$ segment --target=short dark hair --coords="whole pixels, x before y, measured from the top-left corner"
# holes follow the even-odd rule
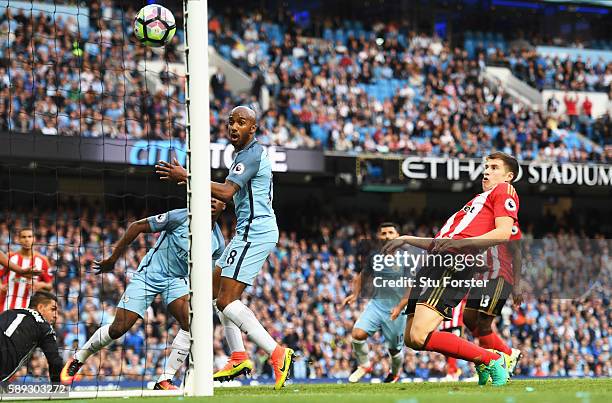
[[[47,291],[37,291],[37,292],[33,294],[30,300],[29,307],[31,309],[35,309],[39,304],[43,304],[45,305],[49,303],[51,301],[53,301],[58,302],[57,297],[53,294]]]
[[[512,183],[518,177],[519,171],[519,164],[516,158],[510,155],[499,151],[497,151],[490,154],[485,158],[490,159],[495,159],[502,160],[505,166],[509,171],[513,173],[513,177],[511,181]]]
[[[32,227],[20,227],[18,231],[18,235],[22,235],[20,234],[24,231],[31,231],[33,235],[34,233],[34,231]]]
[[[400,228],[398,224],[393,222],[383,222],[378,226],[377,231],[378,233],[382,228],[393,227],[398,233],[400,232]]]

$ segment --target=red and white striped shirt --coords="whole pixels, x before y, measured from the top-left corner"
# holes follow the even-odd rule
[[[493,280],[498,278],[501,276],[507,282],[513,285],[514,283],[514,278],[513,255],[508,243],[498,244],[487,249],[486,256],[486,264],[488,268],[488,271],[482,274],[479,278]],[[523,237],[519,227],[515,224],[512,228],[512,234],[510,238],[510,242],[517,241]]]
[[[9,260],[24,269],[33,267],[41,273],[31,277],[23,276],[8,269],[3,267],[0,271],[1,280],[3,285],[6,286],[6,292],[0,293],[0,311],[5,311],[11,309],[22,309],[28,307],[33,285],[35,281],[51,282],[52,278],[49,272],[49,265],[47,259],[40,255],[35,253],[33,257],[33,262],[31,262],[31,258],[23,256],[17,253],[9,254]]]
[[[436,235],[435,238],[445,238],[460,239],[476,237],[487,233],[495,228],[495,219],[498,217],[503,217],[507,216],[512,217],[515,223],[518,221],[519,199],[514,187],[508,183],[500,183],[490,190],[479,194],[471,200],[460,210],[451,216]]]
[[[446,320],[442,321],[439,327],[440,330],[443,330],[463,327],[464,323],[463,322],[463,313],[465,305],[466,305],[467,297],[463,298],[459,304],[453,308],[452,313],[452,317],[450,320]]]

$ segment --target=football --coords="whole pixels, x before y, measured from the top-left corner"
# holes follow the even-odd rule
[[[144,6],[137,14],[134,23],[134,33],[139,42],[147,46],[157,47],[161,47],[167,44],[173,37],[176,32],[175,18],[171,12],[163,6],[155,4]]]

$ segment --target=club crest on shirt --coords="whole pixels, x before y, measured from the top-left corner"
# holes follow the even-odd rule
[[[37,322],[42,323],[44,322],[44,320],[38,311],[28,308],[25,309],[28,311],[29,311]]]
[[[167,215],[167,213],[162,213],[164,214],[160,214],[155,217],[156,222],[161,223],[165,221],[166,221]]]
[[[244,164],[242,163],[237,163],[233,169],[233,173],[237,175],[241,175],[244,172],[245,168]]]
[[[511,234],[514,235],[518,234],[519,229],[518,228],[516,225],[513,225],[511,230]]]

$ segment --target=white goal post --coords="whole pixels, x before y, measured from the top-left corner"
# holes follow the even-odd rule
[[[190,258],[189,262],[191,295],[191,345],[190,364],[184,387],[185,394],[191,396],[213,396],[213,347],[212,338],[213,332],[212,289],[211,223],[210,196],[210,133],[209,110],[208,53],[208,25],[207,0],[185,0],[184,6],[186,64],[187,108],[187,139],[189,180],[187,186],[187,196],[190,219]]]

